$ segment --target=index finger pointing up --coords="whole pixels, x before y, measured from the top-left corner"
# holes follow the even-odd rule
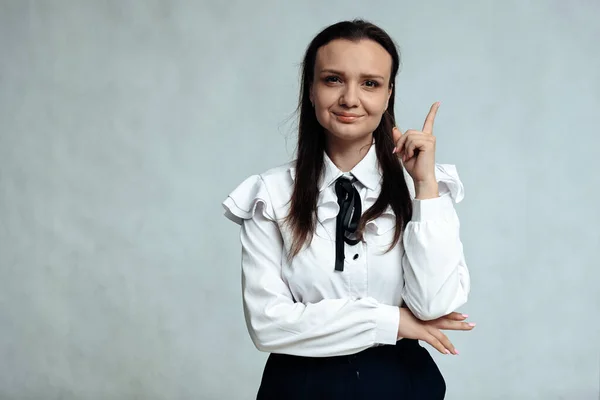
[[[433,130],[434,122],[435,117],[440,105],[440,102],[437,102],[432,105],[424,123],[423,128],[423,132],[428,134],[432,134]]]

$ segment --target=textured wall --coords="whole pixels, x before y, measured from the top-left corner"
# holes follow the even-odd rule
[[[403,59],[395,111],[402,129],[419,128],[432,102],[443,101],[436,123],[438,161],[457,165],[468,195],[458,207],[473,287],[470,302],[464,309],[479,326],[472,333],[450,333],[462,355],[437,358],[448,382],[448,399],[597,399],[600,379],[599,202],[598,119],[600,104],[600,53],[598,49],[600,4],[596,1],[293,1],[38,1],[0,0],[0,399],[252,399],[255,393],[266,355],[255,350],[245,330],[240,297],[240,250],[237,227],[222,217],[221,201],[244,177],[290,160],[294,150],[293,113],[298,92],[298,66],[307,43],[322,27],[339,20],[360,16],[382,25],[400,45]]]

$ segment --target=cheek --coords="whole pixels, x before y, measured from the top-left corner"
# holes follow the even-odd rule
[[[323,126],[328,126],[330,123],[329,107],[327,104],[323,103],[321,98],[321,101],[318,101],[315,103],[314,110],[317,121]]]
[[[363,99],[363,106],[368,114],[375,117],[383,115],[385,111],[387,98],[384,96],[374,96]]]
[[[328,108],[337,103],[340,95],[335,89],[331,88],[322,88],[315,91],[315,96],[316,102],[319,107],[324,109]]]
[[[334,90],[321,90],[315,94],[315,111],[318,121],[322,124],[326,124],[331,119],[330,110],[337,104],[339,97]]]

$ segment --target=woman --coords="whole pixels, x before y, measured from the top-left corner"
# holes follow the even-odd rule
[[[463,198],[463,186],[453,166],[434,163],[435,141],[432,130],[439,103],[433,104],[421,131],[411,130],[401,133],[394,125],[395,78],[399,68],[399,55],[391,38],[380,28],[362,20],[339,22],[320,32],[309,45],[304,58],[299,109],[299,135],[296,161],[247,178],[223,201],[226,216],[241,225],[243,301],[247,327],[257,349],[270,353],[262,378],[257,399],[442,399],[445,394],[445,381],[427,350],[417,340],[425,341],[444,354],[459,354],[440,329],[470,330],[475,326],[464,321],[467,316],[453,312],[467,301],[470,281],[459,235],[459,221],[453,205]]]

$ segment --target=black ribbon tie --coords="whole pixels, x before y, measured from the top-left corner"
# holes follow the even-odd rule
[[[338,204],[340,209],[336,219],[336,250],[335,271],[343,271],[345,255],[344,252],[344,242],[350,245],[356,245],[359,241],[355,237],[362,211],[361,201],[359,193],[353,184],[356,180],[355,178],[351,180],[343,176],[338,178],[335,184],[335,190]]]

